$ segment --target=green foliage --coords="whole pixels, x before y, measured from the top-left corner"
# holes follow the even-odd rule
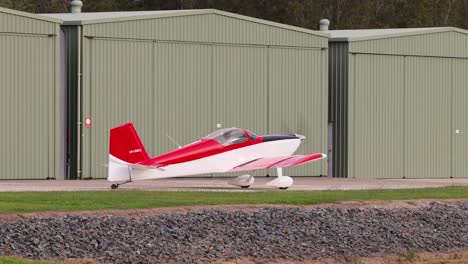
[[[0,264],[53,264],[53,262],[45,262],[41,261],[27,260],[22,258],[8,257],[0,257]]]
[[[151,0],[82,0],[84,4],[83,11],[89,12],[148,10],[191,9],[212,8],[245,15],[312,29],[318,29],[318,21],[322,18],[327,18],[331,20],[331,29],[414,27],[449,26],[468,28],[468,0],[311,0],[307,1],[303,0]],[[70,0],[0,0],[0,6],[35,13],[68,12]]]
[[[363,264],[363,263],[359,257],[355,256],[354,256],[352,257],[351,257],[349,261],[346,263],[351,264]]]
[[[53,192],[20,192],[0,193],[0,213],[12,213],[54,211],[97,210],[108,209],[124,209],[147,208],[205,205],[265,204],[311,205],[315,204],[362,200],[392,200],[427,199],[468,199],[468,186],[419,189],[377,190],[324,191],[278,191],[256,192],[173,192],[129,191],[122,190],[114,191]]]
[[[417,257],[416,251],[412,249],[408,250],[408,251],[397,258],[397,263],[402,263],[400,264],[407,263],[412,263],[416,261]]]

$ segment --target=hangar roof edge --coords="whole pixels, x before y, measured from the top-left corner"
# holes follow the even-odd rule
[[[21,11],[0,7],[0,13],[4,13],[14,15],[23,17],[28,18],[40,20],[60,24],[64,22],[61,19],[57,18],[50,17],[46,17],[39,15]]]
[[[418,35],[437,33],[446,32],[456,32],[468,35],[468,31],[466,30],[454,27],[428,27],[424,28],[403,28],[381,29],[368,29],[346,30],[331,30],[327,32],[330,34],[329,42],[349,42],[370,40],[400,37]]]
[[[279,23],[265,20],[232,13],[213,9],[190,9],[186,10],[169,10],[147,11],[110,12],[94,12],[73,14],[71,13],[57,13],[39,14],[41,16],[63,20],[63,25],[80,25],[117,22],[124,21],[140,20],[158,18],[195,15],[210,14],[215,14],[234,18],[252,22],[295,31],[318,36],[321,37],[328,37],[327,33],[302,28]]]
[[[330,34],[322,32],[299,27],[289,25],[275,22],[246,16],[223,11],[212,9],[214,13],[240,19],[249,21],[251,22],[263,24],[275,27],[277,27],[300,32],[328,38]]]

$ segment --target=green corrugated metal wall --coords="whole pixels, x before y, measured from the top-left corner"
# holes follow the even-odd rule
[[[464,51],[457,48],[468,38],[465,34],[453,32],[385,39],[349,42],[349,52],[344,49],[338,50],[338,56],[346,56],[349,60],[349,85],[337,85],[344,77],[340,75],[331,75],[330,90],[342,94],[331,98],[342,96],[349,92],[349,105],[342,116],[339,112],[332,115],[340,102],[332,101],[330,119],[337,115],[337,122],[349,122],[349,128],[345,132],[349,142],[337,147],[342,149],[348,146],[348,165],[340,159],[334,159],[338,166],[349,173],[345,176],[359,178],[443,178],[468,176],[468,171],[464,159],[468,154],[468,140],[464,135],[468,122],[462,116],[468,109],[465,103],[468,99],[466,82],[467,60],[459,57],[467,57]],[[440,36],[447,37],[445,45],[440,44]],[[330,43],[332,53],[336,45],[344,45],[341,43]],[[331,68],[336,67],[337,60],[331,59]],[[414,46],[419,46],[419,50],[413,49]],[[460,130],[457,135],[454,130]]]
[[[57,33],[58,25],[56,22],[49,21],[45,18],[41,19],[34,18],[30,15],[25,13],[7,9],[0,7],[0,32],[5,33],[17,33],[35,35],[52,35]]]
[[[270,48],[269,57],[269,72],[268,133],[297,133],[305,135],[307,138],[301,145],[297,153],[309,153],[320,152],[327,153],[327,124],[326,118],[328,109],[327,100],[328,95],[327,86],[328,81],[327,74],[328,52],[324,49]],[[327,160],[322,160],[310,165],[284,169],[287,174],[303,176],[312,175],[326,175]]]
[[[106,23],[92,24],[83,26],[83,34],[86,36],[96,36],[107,38],[144,39],[155,40],[166,40],[184,42],[215,43],[223,43],[253,45],[266,45],[300,47],[327,47],[328,38],[302,32],[273,26],[217,14],[202,14],[200,15],[190,15],[130,21],[118,21],[110,23]]]
[[[452,94],[452,133],[455,133],[452,139],[452,176],[455,178],[468,177],[468,164],[467,160],[468,138],[468,120],[467,116],[468,110],[468,59],[452,60],[453,87]]]
[[[141,32],[147,23],[162,29],[149,31],[145,38],[169,38],[154,40],[120,39],[128,34],[137,34],[130,30],[112,30],[115,25],[83,25],[83,118],[92,117],[92,128],[83,128],[83,177],[107,178],[108,137],[109,129],[124,122],[133,121],[149,153],[155,155],[176,148],[166,135],[170,136],[182,144],[190,143],[215,130],[218,123],[225,127],[243,127],[258,133],[292,132],[297,129],[308,137],[301,152],[326,152],[327,92],[327,39],[322,37],[244,21],[235,21],[228,17],[202,15],[198,17],[158,19],[114,23],[124,27],[133,27],[135,23],[141,23]],[[321,162],[285,172],[291,175],[326,175],[326,162]],[[300,46],[295,48],[284,48],[278,44]],[[264,30],[269,33],[263,38],[257,34]],[[190,37],[181,42],[176,36]],[[90,34],[106,34],[105,38],[98,36]],[[139,39],[144,35],[131,35]],[[209,25],[205,21],[218,22]],[[192,34],[195,29],[202,32]],[[243,36],[236,39],[231,36]]]
[[[101,174],[107,170],[106,166],[108,154],[108,133],[101,133],[110,127],[133,120],[147,146],[151,146],[151,139],[152,123],[147,113],[153,113],[152,106],[159,102],[154,100],[154,96],[151,82],[153,78],[152,67],[153,60],[152,55],[152,42],[100,40],[95,40],[86,48],[89,52],[83,60],[89,59],[89,70],[84,70],[84,86],[89,88],[83,90],[83,118],[92,117],[92,128],[84,128],[83,147],[83,171],[88,172],[85,176]]]
[[[451,157],[451,86],[450,59],[438,58],[412,57],[406,57],[405,62],[406,75],[405,84],[406,99],[405,102],[406,109],[405,128],[406,132],[405,151],[406,170],[405,177],[410,178],[449,178],[451,175],[450,161]]]
[[[59,144],[59,96],[60,90],[59,61],[60,53],[58,32],[59,28],[57,23],[40,20],[11,13],[4,9],[0,9],[0,135],[0,167],[2,171],[0,179],[35,179],[58,178],[62,176],[59,170],[59,157],[60,153]]]
[[[355,74],[353,90],[350,98],[349,143],[349,170],[354,172],[350,174],[362,178],[391,178],[404,174],[404,157],[401,153],[404,145],[404,127],[400,124],[404,119],[404,76],[403,57],[376,55],[351,55],[351,72]]]
[[[154,83],[151,87],[155,94],[153,116],[152,122],[154,126],[150,133],[149,138],[152,142],[152,156],[177,148],[175,144],[168,139],[167,135],[177,140],[178,144],[183,145],[188,144],[191,140],[199,138],[213,130],[213,103],[206,99],[212,98],[213,94],[211,75],[213,68],[211,64],[213,51],[209,46],[196,44],[154,43],[154,50]]]
[[[465,33],[453,32],[444,32],[428,34],[424,34],[394,37],[372,40],[349,42],[349,48],[350,52],[384,54],[411,56],[430,56],[443,57],[466,58],[468,57],[468,39]]]
[[[256,133],[263,134],[268,132],[267,126],[268,122],[267,116],[268,108],[268,48],[264,47],[244,46],[213,46],[213,72],[212,76],[213,80],[212,86],[213,92],[213,119],[211,128],[215,129],[215,124],[219,123],[224,127],[244,127]]]

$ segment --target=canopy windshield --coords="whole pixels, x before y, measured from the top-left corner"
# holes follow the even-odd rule
[[[242,143],[248,141],[247,133],[243,129],[235,128],[228,128],[230,129],[225,129],[219,130],[207,136],[207,138],[208,138],[212,139],[225,146]],[[255,134],[249,132],[250,135],[252,139],[257,137],[256,136]]]

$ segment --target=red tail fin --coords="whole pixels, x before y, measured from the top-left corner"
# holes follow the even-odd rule
[[[110,134],[110,146],[109,150],[110,154],[119,159],[129,163],[137,163],[141,161],[149,159],[149,157],[134,127],[132,123],[128,123],[111,129]]]

